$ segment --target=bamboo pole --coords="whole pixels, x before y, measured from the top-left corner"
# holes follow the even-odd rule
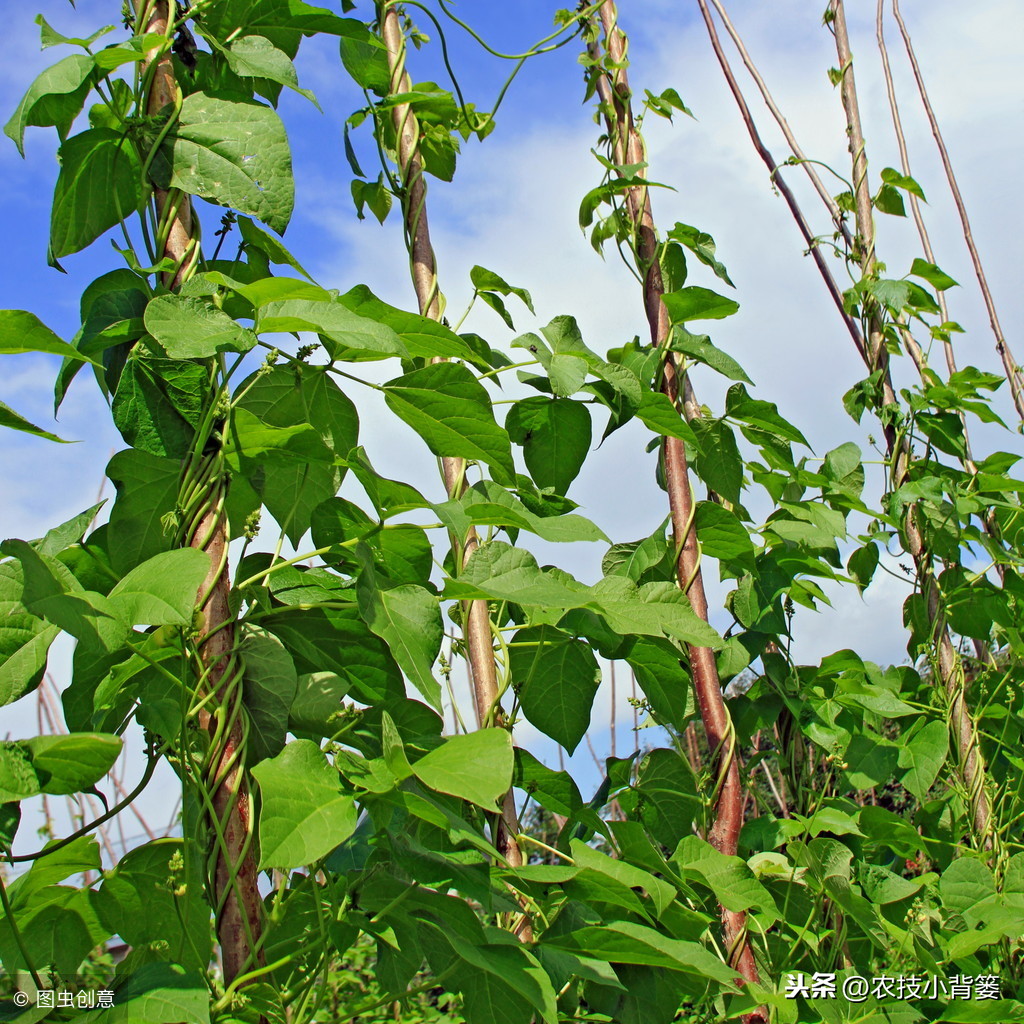
[[[925,543],[918,520],[916,507],[911,506],[905,515],[904,531],[907,548],[914,562],[932,633],[931,639],[935,650],[937,673],[948,700],[950,723],[958,756],[960,774],[965,788],[974,832],[980,845],[990,847],[996,842],[991,823],[991,805],[987,788],[987,772],[976,727],[966,701],[966,681],[962,660],[952,641],[946,621],[939,584],[935,578],[932,556]],[[867,177],[866,146],[860,118],[857,90],[843,0],[830,0],[830,10],[841,74],[840,93],[846,117],[854,179],[857,234],[855,249],[863,276],[867,279],[876,273],[876,251],[872,204]],[[882,370],[883,405],[894,405],[897,401],[891,378],[882,331],[881,313],[876,303],[867,309],[870,368]],[[907,439],[889,422],[884,427],[891,467],[894,491],[907,479],[912,454]]]
[[[399,102],[390,109],[397,140],[397,160],[402,187],[401,198],[411,275],[421,315],[440,322],[444,311],[444,299],[439,287],[435,254],[431,242],[426,201],[427,189],[419,148],[420,130],[417,116],[409,104]],[[462,601],[463,630],[478,725],[482,727],[489,721],[501,726],[497,677],[489,609],[487,600]],[[411,82],[406,67],[407,48],[397,5],[391,0],[379,4],[380,32],[387,49],[390,72],[390,93],[394,95],[410,92]],[[526,862],[517,840],[520,828],[512,790],[505,795],[495,837],[495,846],[501,856],[514,868]],[[459,498],[466,490],[466,460],[460,457],[444,456],[440,460],[445,488],[449,498]],[[472,527],[465,537],[452,537],[459,566],[464,566],[479,545],[479,537]],[[519,933],[528,938],[528,922]],[[433,363],[446,361],[441,357],[435,357]]]
[[[733,726],[724,700],[713,650],[688,644],[687,653],[697,700],[711,755],[717,761],[714,820],[707,838],[719,852],[735,856],[743,820],[743,788]],[[643,299],[652,342],[666,351],[661,390],[690,420],[700,413],[688,375],[680,371],[673,353],[667,349],[672,334],[668,312],[662,300],[665,290],[658,258],[658,244],[648,187],[636,184],[625,193],[625,209],[634,231],[636,260],[643,279]],[[635,166],[642,177],[646,163],[645,146],[633,119],[626,58],[627,40],[619,26],[615,0],[605,0],[598,13],[608,60],[596,79],[615,164]],[[693,525],[694,499],[683,441],[666,436],[663,440],[665,471],[677,557],[676,570],[679,586],[686,592],[696,615],[708,622],[708,605],[701,572],[699,547]],[[720,908],[729,963],[750,983],[759,980],[744,913]],[[745,1024],[757,1024],[768,1019],[760,1008],[744,1017]],[[599,62],[603,59],[599,43],[591,43],[591,57]]]
[[[252,800],[245,769],[246,720],[242,702],[242,664],[236,648],[235,618],[229,606],[230,580],[228,569],[228,525],[224,506],[227,484],[226,474],[207,473],[206,490],[196,515],[184,525],[180,542],[210,555],[211,568],[199,591],[200,633],[196,649],[201,706],[198,720],[212,741],[199,785],[207,788],[207,824],[216,836],[209,879],[225,984],[263,961],[259,949],[262,926],[262,903],[257,885],[257,866]],[[195,271],[199,252],[198,229],[189,197],[179,190],[155,187],[158,256],[173,260],[176,268],[163,274],[164,285],[175,290]],[[142,79],[148,82],[147,112],[151,117],[179,106],[180,98],[169,48],[152,48],[141,66]],[[174,12],[167,0],[134,0],[138,23],[147,34],[167,38],[175,33]]]

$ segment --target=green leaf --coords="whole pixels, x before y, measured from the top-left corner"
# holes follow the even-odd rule
[[[680,243],[696,255],[700,262],[710,267],[716,276],[731,286],[734,286],[723,264],[717,259],[715,242],[711,235],[692,226],[677,222],[673,228],[668,234],[669,238]],[[668,96],[668,91],[662,95]]]
[[[535,313],[531,295],[526,289],[510,285],[502,278],[494,272],[480,266],[474,266],[469,274],[475,289],[479,292],[495,292],[501,295],[516,295],[527,307],[531,313]]]
[[[0,354],[15,354],[33,352],[56,354],[77,362],[85,361],[97,366],[102,365],[61,339],[32,313],[20,310],[0,310]]]
[[[538,1024],[557,1024],[556,996],[550,978],[521,944],[512,945],[505,942],[482,943],[477,936],[468,936],[453,928],[442,919],[432,926],[437,928],[450,948],[444,960],[448,961],[454,951],[456,970],[452,980],[453,987],[461,990],[466,1024],[529,1024],[535,1020]]]
[[[911,267],[910,274],[924,279],[938,291],[943,291],[959,285],[957,282],[938,267],[919,258],[915,258]]]
[[[481,480],[459,498],[431,507],[446,526],[460,535],[467,533],[471,525],[486,525],[527,530],[552,543],[607,540],[603,532],[593,523],[579,515],[537,515],[515,496],[493,480]]]
[[[733,504],[739,504],[743,478],[743,462],[732,429],[722,420],[694,419],[692,426],[700,449],[693,459],[695,471],[711,489]]]
[[[290,88],[311,101],[319,108],[315,95],[310,90],[299,87],[297,74],[291,58],[264,36],[256,34],[239,36],[221,51],[224,55],[231,70],[240,77],[263,79]]]
[[[98,645],[107,649],[121,645],[126,627],[115,616],[114,608],[101,594],[86,591],[66,566],[56,559],[39,554],[23,540],[11,539],[0,544],[0,551],[19,560],[24,572],[25,586],[22,599],[27,609],[35,615],[41,616],[88,645]]]
[[[718,559],[731,572],[738,576],[744,571],[754,571],[755,550],[749,534],[734,512],[714,502],[702,501],[696,504],[694,524],[703,554]]]
[[[511,640],[509,648],[509,667],[516,692],[521,702],[523,714],[531,723],[566,749],[571,755],[589,728],[593,701],[600,683],[601,670],[589,645],[547,625],[519,630]]]
[[[894,188],[898,188],[913,194],[923,201],[926,201],[924,193],[920,185],[911,177],[901,174],[891,167],[885,167],[881,173],[881,180]]]
[[[117,934],[128,944],[139,949],[160,943],[167,958],[192,970],[205,970],[211,953],[210,911],[203,898],[202,859],[189,854],[183,839],[161,838],[125,852],[112,871],[107,872],[95,896],[95,903],[100,919],[110,932]]]
[[[864,471],[862,463],[862,454],[858,446],[850,441],[828,452],[822,464],[822,473],[830,482],[830,490],[839,492],[854,500],[859,498],[864,486]]]
[[[368,207],[380,224],[384,223],[393,205],[393,194],[386,184],[383,171],[375,181],[369,182],[358,179],[353,179],[350,186],[351,192],[357,215],[360,220],[365,219],[364,208]]]
[[[168,550],[175,541],[174,531],[165,529],[163,520],[176,506],[181,468],[179,461],[135,450],[127,450],[114,455],[105,472],[117,490],[117,497],[111,511],[109,527],[119,540],[111,549],[111,560],[115,571],[121,575],[159,552]]]
[[[525,462],[535,483],[541,488],[552,488],[556,493],[564,495],[585,461],[592,437],[591,417],[587,407],[579,402],[560,398],[548,399],[542,396],[533,396],[515,403],[510,409],[506,423],[506,428],[512,441],[522,446]]]
[[[691,835],[682,837],[671,858],[671,862],[684,878],[691,878],[710,888],[722,906],[731,911],[744,911],[754,909],[761,913],[766,927],[779,917],[775,901],[767,889],[758,881],[746,863],[738,856],[726,856],[698,836]]]
[[[39,553],[46,555],[58,555],[70,546],[78,544],[94,521],[99,511],[107,501],[104,500],[89,508],[56,527],[52,528],[39,540],[33,543]]]
[[[345,457],[357,443],[359,423],[355,406],[322,367],[306,366],[282,367],[256,372],[239,386],[240,396],[233,423],[229,460],[237,459],[271,513],[295,545],[309,528],[313,510],[337,492],[345,476],[345,467],[336,461]],[[255,472],[246,465],[249,459],[259,462]]]
[[[492,468],[496,481],[507,486],[516,483],[508,434],[494,421],[489,395],[467,367],[453,363],[437,363],[412,372],[385,384],[385,400],[391,410],[419,434],[433,453],[440,456],[456,456],[483,461]]]
[[[261,630],[248,627],[240,645],[244,670],[243,702],[248,713],[250,722],[249,741],[246,754],[250,764],[278,755],[285,746],[289,723],[289,713],[295,699],[298,687],[298,678],[293,660],[279,640]]]
[[[671,348],[715,370],[729,379],[744,382],[752,385],[753,383],[739,364],[728,354],[714,346],[707,335],[695,335],[680,326],[676,326],[672,333]]]
[[[596,831],[602,831],[600,820],[592,811],[588,811],[576,783],[568,772],[551,770],[527,751],[517,747],[515,751],[516,762],[514,783],[515,787],[529,794],[545,809],[572,819],[588,820],[588,824]]]
[[[736,383],[729,388],[726,398],[726,415],[760,429],[785,440],[802,444],[807,447],[811,447],[801,432],[781,415],[774,403],[751,398],[742,383]]]
[[[107,25],[100,28],[87,37],[67,37],[50,26],[42,14],[36,14],[35,23],[40,26],[40,45],[42,49],[61,44],[89,47],[99,38],[115,30],[115,25]]]
[[[138,155],[134,146],[122,135],[107,128],[95,128],[70,138],[61,146],[58,155],[61,166],[54,194],[50,231],[50,259],[56,259],[80,251],[105,232],[140,209],[146,198]]]
[[[566,579],[540,569],[534,556],[528,551],[495,540],[481,546],[472,554],[458,579],[446,581],[445,596],[459,598],[481,596],[510,601],[522,605],[539,605],[560,608],[582,607],[588,601],[590,589],[570,578]]]
[[[736,987],[739,980],[737,972],[696,942],[673,939],[645,926],[625,921],[614,921],[601,926],[587,926],[545,940],[556,948],[615,963],[642,964],[696,975],[704,979],[716,981],[729,987]]]
[[[157,554],[132,570],[109,592],[108,599],[113,610],[127,625],[187,625],[191,623],[199,589],[210,570],[210,556],[205,552],[190,547]]]
[[[4,403],[0,401],[0,427],[3,427],[34,435],[47,440],[62,443],[69,443],[64,439],[31,423]]]
[[[382,41],[361,23],[353,22],[354,31],[340,36],[341,60],[347,72],[360,87],[375,92],[382,97],[390,90],[390,71],[387,58],[387,50]]]
[[[434,708],[441,710],[441,687],[433,675],[433,665],[439,653],[444,634],[440,606],[436,597],[423,587],[407,584],[385,589],[375,571],[372,554],[364,543],[356,548],[362,567],[356,583],[357,597],[361,616],[373,632],[387,643],[392,655],[406,676]]]
[[[851,554],[847,563],[847,569],[854,580],[859,590],[863,592],[869,584],[879,563],[880,556],[878,547],[873,541],[857,549]]]
[[[976,856],[968,854],[956,859],[943,871],[937,887],[944,907],[960,914],[970,913],[997,895],[996,881],[991,869]]]
[[[289,265],[308,278],[309,274],[288,249],[276,238],[272,236],[248,217],[240,216],[236,221],[242,238],[246,244],[247,249],[257,248],[267,259],[271,263],[282,265]]]
[[[933,721],[926,724],[912,736],[901,743],[898,764],[906,770],[900,781],[912,794],[922,801],[926,799],[929,790],[936,779],[948,755],[949,735],[945,722]]]
[[[59,632],[59,628],[28,612],[22,603],[23,587],[23,571],[19,562],[7,561],[0,564],[0,706],[11,703],[32,690],[39,684],[45,671],[48,649]]]
[[[456,358],[479,364],[479,356],[467,342],[444,324],[423,316],[391,306],[378,298],[365,286],[360,285],[341,295],[337,301],[351,311],[393,331],[404,346],[402,353],[415,358],[433,359],[437,357]]]
[[[313,331],[320,335],[332,358],[342,358],[351,360],[387,358],[393,356],[408,358],[409,352],[393,330],[373,319],[353,313],[341,300],[318,300],[298,298],[265,302],[260,309],[255,328],[258,334],[268,333]],[[296,282],[307,288],[306,282]]]
[[[7,803],[19,801],[41,793],[41,782],[31,763],[31,759],[23,741],[0,741],[0,801]]]
[[[888,184],[882,184],[878,190],[872,201],[875,208],[880,212],[895,216],[906,217],[906,210],[902,195],[896,188]]]
[[[639,636],[635,641],[626,655],[626,660],[636,675],[636,679],[659,721],[670,723],[680,730],[685,729],[688,719],[695,713],[695,705],[689,673],[683,665],[681,652],[672,642],[663,637]]]
[[[354,832],[358,820],[354,799],[341,793],[338,774],[317,745],[310,740],[297,740],[288,744],[278,756],[255,766],[251,772],[259,784],[262,800],[259,825],[260,847],[260,870],[271,868],[287,870],[319,861]]]
[[[677,291],[665,294],[662,299],[673,324],[690,322],[695,320],[722,319],[736,313],[740,307],[738,303],[708,289],[696,286],[688,286]]]
[[[322,366],[278,366],[254,373],[239,386],[238,408],[244,409],[268,425],[285,428],[310,424],[332,457],[345,457],[357,443],[359,424],[358,414],[355,406]]]
[[[428,788],[460,798],[492,811],[511,786],[514,759],[511,738],[506,730],[498,728],[485,728],[472,733],[450,737],[440,746],[430,751],[412,765],[415,775]]]
[[[200,970],[187,971],[177,964],[160,962],[146,964],[133,973],[118,987],[113,1007],[95,1016],[105,1024],[203,1024],[209,1024],[209,990]],[[86,1018],[91,1020],[94,1015],[91,1011]]]
[[[819,548],[832,548],[836,539],[846,537],[845,519],[842,513],[819,502],[813,502],[790,503],[782,502],[778,511],[772,514],[766,525],[771,531],[784,540]]]
[[[653,838],[663,846],[673,849],[683,837],[692,834],[695,820],[700,825],[703,814],[703,801],[699,796],[700,786],[688,762],[675,751],[662,748],[651,751],[642,763],[637,786],[643,802],[641,820]]]
[[[310,5],[302,0],[231,0],[230,3],[215,5],[203,13],[203,29],[224,43],[241,24],[250,31],[266,37],[291,57],[296,53],[302,36],[317,33],[360,38],[359,28],[365,32],[365,26],[351,19],[344,19],[324,8]]]
[[[647,426],[661,436],[669,436],[684,440],[697,447],[699,443],[693,430],[667,396],[660,392],[648,391],[643,394],[640,406],[635,415]]]
[[[602,579],[591,588],[589,606],[603,614],[611,628],[622,635],[670,636],[684,643],[717,650],[722,647],[723,641],[716,631],[693,611],[688,598],[675,583],[653,582],[638,586],[624,576],[610,576]]]
[[[256,217],[278,233],[285,232],[293,209],[294,188],[289,147],[283,124],[272,109],[249,98],[196,92],[185,97],[175,127],[153,163],[153,177],[163,186],[175,187],[213,202]]]
[[[256,345],[256,338],[253,332],[242,327],[228,315],[207,300],[170,294],[154,297],[146,307],[144,321],[146,329],[170,359],[202,359],[224,352],[247,352]]]
[[[75,118],[81,110],[90,89],[94,62],[91,56],[84,54],[73,54],[46,69],[35,79],[4,128],[4,133],[14,141],[20,153],[24,155],[24,131],[27,126],[55,126],[61,139],[65,138]]]
[[[97,733],[72,733],[60,735],[45,735],[26,740],[24,745],[31,757],[32,767],[39,777],[42,792],[57,795],[76,793],[89,789],[109,772],[121,752],[122,742],[119,736]]]
[[[612,545],[603,557],[601,567],[604,575],[624,575],[638,583],[645,573],[664,562],[669,550],[664,534],[664,525],[651,536],[638,541]]]
[[[343,680],[344,690],[363,703],[374,704],[404,697],[401,673],[388,648],[364,623],[351,596],[339,591],[336,595],[339,607],[303,607],[300,593],[295,605],[275,612],[261,619],[261,625],[280,638],[292,656],[300,673],[332,672]],[[309,603],[315,606],[316,600],[311,598]]]

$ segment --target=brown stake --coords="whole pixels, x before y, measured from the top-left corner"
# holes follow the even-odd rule
[[[210,784],[210,829],[222,831],[223,841],[217,841],[211,898],[217,911],[217,929],[225,984],[229,984],[241,973],[263,962],[258,949],[262,925],[262,903],[258,889],[251,802],[244,765],[245,723],[241,700],[241,664],[235,649],[234,616],[229,606],[228,526],[223,504],[227,481],[211,479],[206,512],[186,528],[185,544],[209,554],[212,566],[198,594],[202,632],[197,646],[203,680],[202,695],[211,697],[200,712],[200,724],[211,737],[211,761],[206,767],[206,782]],[[176,269],[163,275],[164,285],[176,290],[193,272],[198,256],[198,240],[189,197],[178,190],[154,189],[160,249],[157,255],[175,261]],[[146,113],[156,115],[178,106],[179,94],[169,51],[155,48],[143,63],[142,74],[151,76]],[[168,0],[135,0],[139,20],[145,25],[146,34],[166,37],[173,29]]]
[[[420,131],[417,117],[409,104],[400,103],[390,108],[397,139],[397,161],[402,184],[402,204],[411,275],[421,314],[436,321],[443,319],[444,303],[438,284],[435,255],[431,244],[426,203],[426,184],[419,148]],[[478,725],[482,727],[489,721],[500,724],[496,719],[498,687],[490,615],[487,600],[462,601],[463,630]],[[412,84],[405,67],[406,43],[396,3],[386,2],[380,5],[380,32],[387,49],[391,74],[390,91],[391,95],[409,92]],[[522,866],[525,861],[516,837],[520,830],[513,794],[510,790],[505,796],[495,839],[495,848],[512,867]],[[466,461],[460,457],[442,456],[440,462],[448,498],[459,498],[466,489]],[[477,533],[472,527],[464,538],[453,537],[453,548],[459,564],[463,567],[479,545]],[[533,936],[526,921],[518,934],[527,941]],[[445,362],[443,358],[435,357],[432,362]]]
[[[689,664],[710,752],[717,763],[715,816],[708,838],[716,850],[735,856],[743,820],[743,791],[732,723],[723,696],[713,650],[688,644]],[[615,163],[641,168],[637,173],[643,176],[646,157],[643,141],[633,122],[630,87],[626,70],[626,37],[617,25],[618,15],[615,0],[605,0],[599,11],[610,67],[597,77],[597,87],[605,116]],[[665,470],[677,556],[677,577],[681,588],[688,594],[694,613],[707,622],[708,608],[700,567],[700,555],[693,523],[694,500],[683,441],[666,436],[663,441]],[[648,188],[637,185],[626,192],[626,209],[636,237],[635,249],[638,266],[644,275],[643,294],[652,343],[666,349],[672,329],[662,297],[665,290],[658,259],[658,245]],[[728,961],[749,982],[758,983],[758,972],[747,933],[746,914],[721,908]],[[678,409],[681,402],[688,419],[698,414],[698,406],[687,375],[679,372],[673,353],[667,350],[661,389]],[[744,1016],[745,1024],[760,1024],[768,1019],[763,1009]],[[591,56],[599,61],[602,57],[598,43],[591,44]]]

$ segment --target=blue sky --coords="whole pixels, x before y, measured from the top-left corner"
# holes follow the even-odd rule
[[[676,88],[698,120],[648,121],[651,175],[678,188],[654,194],[656,220],[667,228],[677,219],[712,232],[738,289],[741,313],[714,330],[714,341],[739,359],[758,385],[757,396],[773,401],[814,441],[818,455],[848,439],[867,447],[868,424],[859,429],[842,411],[841,395],[864,374],[786,211],[746,139],[692,3],[641,0],[621,3],[621,22],[630,34],[634,90]],[[534,293],[539,318],[517,317],[519,330],[533,330],[562,312],[577,315],[590,346],[600,352],[645,331],[640,299],[632,279],[611,254],[605,262],[594,254],[575,223],[580,198],[601,176],[589,151],[599,136],[589,107],[582,107],[582,75],[572,46],[527,63],[499,115],[497,131],[485,142],[466,145],[454,185],[431,184],[430,212],[442,283],[454,311],[466,305],[469,268],[479,262]],[[1010,0],[981,0],[968,11],[954,0],[903,4],[959,176],[1008,337],[1020,338],[1019,274],[1021,131],[1022,66],[1016,50],[1024,29],[1024,12]],[[300,83],[314,90],[327,114],[286,91],[279,107],[291,135],[299,202],[285,241],[322,283],[343,289],[366,282],[384,299],[413,308],[397,216],[384,227],[354,218],[340,124],[361,99],[347,84],[330,39],[304,43],[298,63]],[[0,456],[5,497],[0,509],[0,536],[34,536],[93,503],[109,455],[122,446],[96,388],[85,372],[72,389],[55,428],[51,418],[53,364],[43,356],[5,357],[0,398],[36,422],[80,443],[63,446],[8,432]],[[63,261],[67,276],[46,267],[45,250],[57,144],[52,129],[29,128],[24,161],[8,140],[0,138],[0,209],[7,241],[0,249],[0,307],[29,309],[68,339],[78,327],[77,300],[87,282],[119,263],[105,241]],[[847,166],[839,103],[824,73],[836,60],[817,7],[800,0],[735,0],[729,10],[807,151],[841,169]],[[914,171],[930,200],[927,210],[940,265],[964,286],[950,293],[953,317],[969,331],[959,345],[961,363],[999,372],[992,341],[930,138],[913,94],[902,92]],[[601,447],[573,495],[615,540],[635,540],[651,532],[665,516],[664,495],[654,487],[644,431],[625,429]],[[865,598],[843,594],[833,611],[800,614],[798,653],[807,660],[848,645],[883,663],[905,659],[899,609],[907,590],[882,575]],[[69,36],[117,19],[121,0],[43,0],[5,12],[6,60],[0,62],[0,110],[6,119],[37,72],[65,54],[58,48],[39,54],[36,11]],[[851,30],[872,172],[898,164],[874,44],[873,5],[850,5]],[[522,48],[549,32],[554,3],[520,0],[513,6],[468,0],[455,8],[486,37],[508,51]],[[363,413],[365,442],[379,468],[437,490],[433,462],[416,442],[377,415],[371,402]],[[467,98],[486,105],[508,72],[451,25],[448,38]],[[911,223],[883,217],[879,245],[894,277],[902,275],[919,252]],[[553,555],[584,579],[598,575],[601,545],[574,545]],[[500,344],[511,337],[491,313],[481,309],[465,325]],[[432,49],[409,53],[413,78],[443,80]],[[750,89],[749,99],[777,160],[787,155]],[[979,449],[1021,450],[1019,435],[980,435]],[[702,401],[719,409],[724,388],[703,375],[695,383]],[[886,31],[899,84],[909,83],[894,25]],[[808,196],[805,208],[823,233],[828,223]],[[204,207],[207,236],[217,227],[218,211]],[[725,594],[710,571],[713,604]],[[803,184],[791,171],[788,179],[807,197]]]

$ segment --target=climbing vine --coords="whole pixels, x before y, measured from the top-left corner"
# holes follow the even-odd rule
[[[872,184],[843,3],[833,0],[824,20],[836,46],[837,131],[850,141],[850,188],[833,197],[786,125],[790,157],[778,165],[765,146],[717,32],[721,23],[777,112],[722,3],[696,4],[768,178],[786,200],[867,374],[843,399],[853,420],[874,416],[883,437],[875,460],[849,441],[817,457],[810,439],[702,326],[744,313],[710,225],[656,220],[661,175],[645,143],[645,121],[692,115],[679,87],[636,91],[626,19],[642,16],[606,0],[561,11],[532,47],[512,54],[483,37],[449,0],[341,2],[341,14],[297,0],[134,0],[90,38],[67,38],[39,16],[43,45],[71,49],[31,84],[4,130],[22,151],[28,127],[55,128],[60,144],[47,258],[58,271],[85,250],[107,263],[81,295],[81,328],[67,341],[45,325],[46,311],[0,310],[0,353],[52,356],[57,410],[72,388],[98,388],[124,444],[105,469],[114,498],[34,537],[0,544],[0,694],[7,705],[33,695],[64,635],[75,645],[61,693],[65,729],[0,743],[0,957],[11,984],[4,1019],[272,1024],[279,1021],[592,1022],[907,1020],[908,997],[870,988],[862,1001],[846,982],[887,976],[984,978],[984,994],[966,1009],[948,989],[914,996],[915,1021],[1006,1021],[1022,1014],[1021,692],[1021,489],[1008,452],[983,454],[967,433],[974,420],[1011,434],[991,397],[1005,385],[1019,410],[1020,374],[992,311],[1002,374],[956,364],[947,294],[956,284],[934,261],[907,156]],[[469,275],[470,309],[452,318],[443,288],[459,289],[432,246],[433,183],[457,183],[462,148],[501,131],[501,104],[540,62],[579,58],[597,126],[595,183],[580,188],[579,224],[597,251],[618,256],[640,286],[634,318],[649,331],[602,352],[566,308],[539,316],[528,286],[505,281],[500,253],[483,253]],[[356,109],[325,114],[342,135],[348,167],[330,186],[351,198],[356,218],[401,222],[392,262],[409,268],[412,310],[390,304],[353,279],[317,281],[282,240],[296,203],[284,89],[319,105],[300,79],[300,50],[330,40]],[[908,663],[879,667],[848,648],[804,665],[793,652],[796,619],[840,587],[861,591],[905,558]],[[635,541],[610,536],[569,497],[593,464],[593,445],[628,425],[647,436],[665,501],[658,530]],[[635,677],[638,750],[599,761],[596,784],[545,763],[521,741],[527,725],[571,755],[588,736],[603,670]],[[33,843],[20,826],[23,800],[99,791],[131,735],[144,744],[132,787],[95,817]],[[106,857],[96,836],[149,788],[165,762],[181,785],[180,829]],[[882,217],[905,215],[910,203],[924,249],[903,278],[884,277]],[[394,430],[440,471],[435,489],[397,479],[379,457],[379,436]],[[605,549],[594,583],[538,559],[535,538],[550,552],[583,541]],[[457,61],[468,52],[503,69],[493,95],[469,97]],[[785,180],[792,167],[811,175],[829,223],[819,236]],[[61,439],[2,404],[0,422],[50,445]],[[493,340],[463,326],[477,307],[492,315]],[[727,381],[718,410],[697,399],[698,385]],[[728,592],[720,614],[704,584],[715,569]],[[99,1007],[77,997],[97,977],[107,998]],[[116,941],[128,948],[115,965],[98,952]],[[804,981],[823,978],[838,986],[833,1000]],[[946,356],[943,374],[928,359],[934,342]]]

